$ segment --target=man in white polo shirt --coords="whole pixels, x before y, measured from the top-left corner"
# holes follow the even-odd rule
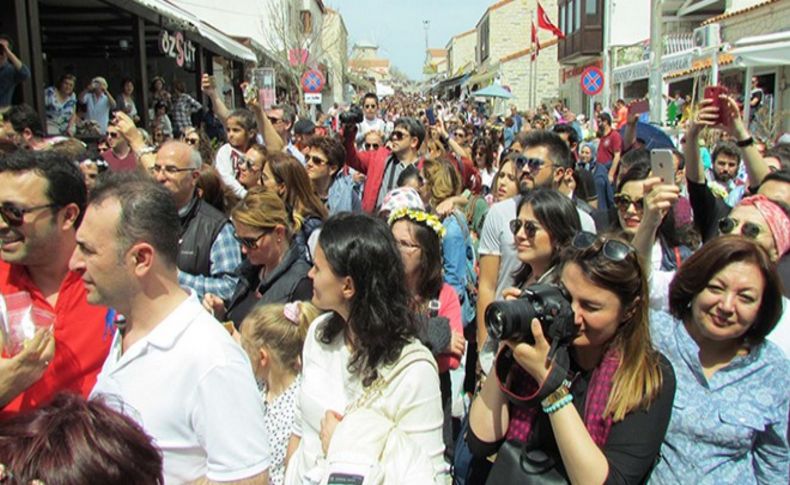
[[[201,483],[267,484],[270,455],[261,399],[246,355],[221,325],[203,309],[196,296],[178,286],[176,261],[178,250],[178,215],[170,192],[147,177],[132,172],[107,175],[94,189],[82,224],[77,234],[77,247],[70,262],[71,269],[82,273],[89,303],[107,305],[125,316],[125,324],[119,324],[109,354],[90,397],[102,398],[136,420],[154,440],[163,453],[166,483],[196,482]]]

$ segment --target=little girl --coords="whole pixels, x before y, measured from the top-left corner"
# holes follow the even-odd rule
[[[272,461],[269,470],[269,480],[272,485],[279,485],[283,483],[285,468],[285,458],[297,408],[296,401],[299,392],[302,348],[307,330],[311,322],[320,315],[320,311],[309,302],[294,302],[286,304],[271,304],[258,306],[245,318],[241,328],[241,344],[249,356],[255,377],[259,384],[264,402],[265,422],[268,434]]]
[[[218,149],[215,157],[214,166],[219,173],[223,183],[239,198],[243,198],[246,194],[246,190],[237,179],[239,166],[244,158],[246,153],[256,141],[257,127],[255,116],[251,111],[242,108],[233,110],[228,117],[226,123],[226,133],[228,142]]]

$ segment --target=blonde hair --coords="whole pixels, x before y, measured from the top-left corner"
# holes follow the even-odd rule
[[[269,229],[282,225],[286,230],[286,234],[289,240],[294,230],[298,231],[299,227],[294,227],[289,219],[284,203],[277,194],[261,186],[256,186],[249,190],[247,194],[241,202],[232,210],[231,219],[235,222],[256,228]]]
[[[429,184],[431,196],[430,204],[434,207],[448,198],[457,195],[461,193],[461,178],[453,164],[446,157],[433,160],[429,159],[425,159],[423,163],[423,171],[425,182]]]
[[[309,302],[296,302],[289,304],[269,304],[256,306],[245,318],[241,326],[248,330],[249,339],[243,339],[243,345],[249,346],[246,350],[251,355],[255,355],[260,348],[265,348],[271,355],[283,368],[298,373],[301,367],[301,358],[302,349],[309,326],[322,312]],[[295,322],[287,317],[285,309],[287,305],[296,305],[298,309]]]

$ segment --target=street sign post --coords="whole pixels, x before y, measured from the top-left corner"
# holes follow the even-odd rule
[[[323,74],[319,70],[311,69],[304,73],[301,79],[302,88],[305,93],[320,93],[325,85],[325,80]]]
[[[582,90],[587,96],[594,96],[598,94],[603,90],[604,82],[604,75],[600,68],[593,66],[591,66],[584,70],[580,79]]]

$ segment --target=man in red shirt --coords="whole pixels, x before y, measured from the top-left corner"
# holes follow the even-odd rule
[[[7,295],[23,291],[29,293],[34,306],[56,315],[52,330],[54,337],[54,353],[45,340],[52,337],[39,335],[34,341],[36,348],[11,358],[0,358],[0,417],[45,404],[59,391],[69,391],[88,396],[106,357],[112,337],[112,314],[106,308],[87,304],[85,288],[79,274],[69,271],[68,263],[75,247],[75,235],[86,204],[86,188],[79,168],[63,156],[50,152],[18,151],[0,161],[0,293]]]
[[[111,171],[132,171],[137,169],[137,159],[128,142],[123,136],[120,131],[114,124],[109,124],[107,131],[107,141],[110,148],[102,153],[102,157],[107,163]]]
[[[597,165],[596,170],[594,175],[598,200],[599,208],[606,209],[613,207],[613,186],[617,174],[623,146],[623,141],[618,131],[613,129],[612,124],[612,116],[605,112],[601,112],[598,116],[598,131],[599,141],[596,158]]]

